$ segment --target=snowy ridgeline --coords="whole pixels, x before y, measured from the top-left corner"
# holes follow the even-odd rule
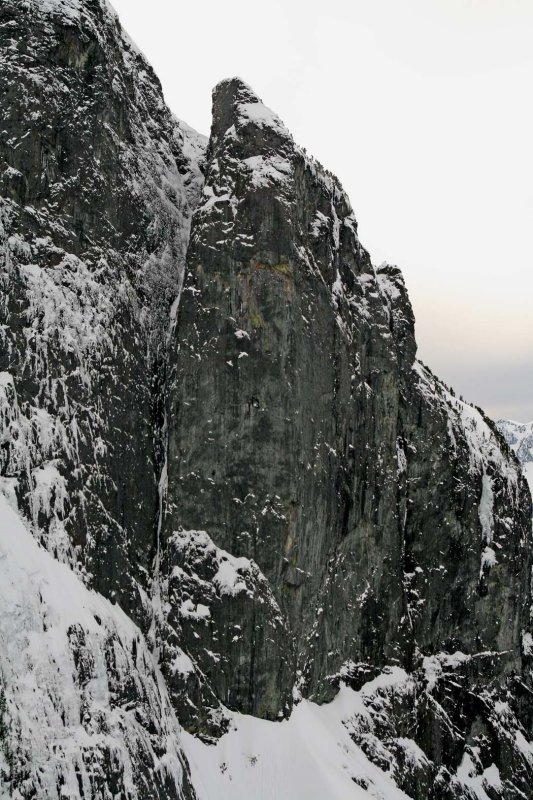
[[[416,361],[413,369],[419,377],[421,389],[430,404],[439,404],[444,407],[448,422],[448,433],[453,449],[457,454],[457,436],[465,435],[468,448],[469,471],[474,474],[481,473],[482,489],[478,509],[478,514],[483,536],[484,549],[481,556],[480,575],[498,563],[497,553],[493,542],[495,525],[494,510],[494,475],[503,478],[506,491],[511,499],[518,492],[519,472],[502,451],[495,435],[484,418],[476,408],[455,397],[441,382],[435,379],[430,371],[420,361]]]

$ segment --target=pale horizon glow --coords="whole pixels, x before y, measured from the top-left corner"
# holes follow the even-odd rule
[[[415,312],[419,356],[464,398],[482,407],[491,417],[533,420],[533,242],[533,102],[533,1],[521,0],[332,0],[328,3],[272,0],[267,6],[238,0],[171,3],[166,0],[111,0],[124,27],[149,60],[161,80],[168,105],[176,115],[204,134],[209,134],[212,89],[221,79],[238,74],[280,115],[296,140],[339,177],[348,193],[358,219],[360,237],[376,265],[385,260],[402,268]]]

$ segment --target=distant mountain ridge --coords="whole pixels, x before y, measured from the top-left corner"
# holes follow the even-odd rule
[[[528,481],[530,488],[533,494],[533,422],[526,423],[522,423],[511,420],[500,419],[496,422],[497,426],[523,466],[524,474]]]

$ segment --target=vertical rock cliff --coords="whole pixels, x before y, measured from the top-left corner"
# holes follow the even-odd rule
[[[2,766],[1,797],[175,797],[187,789],[186,775],[175,760],[177,722],[169,722],[155,658],[151,664],[141,631],[116,629],[125,611],[148,633],[153,614],[150,600],[158,525],[162,414],[159,389],[163,380],[168,328],[183,269],[191,214],[202,180],[203,139],[173,117],[164,105],[159,83],[148,64],[122,32],[116,16],[105,3],[70,0],[8,0],[0,5],[0,74],[2,119],[0,137],[0,493],[17,509],[41,546],[75,572],[56,599],[48,586],[67,576],[39,555],[39,568],[13,572],[14,594],[4,586],[0,653]],[[118,605],[76,620],[68,605],[100,607],[83,583]],[[13,560],[12,540],[2,541],[2,557]],[[2,506],[0,528],[7,536],[8,520]],[[26,680],[37,683],[33,690],[23,685]]]
[[[86,575],[92,586],[117,599],[133,614],[138,604],[136,585],[146,585],[155,548],[154,521],[158,512],[157,482],[160,456],[154,436],[161,417],[154,386],[160,379],[170,310],[182,275],[191,211],[199,189],[203,139],[175,120],[164,105],[159,84],[148,64],[122,34],[118,20],[105,4],[59,0],[52,2],[4,2],[0,11],[2,46],[2,129],[0,147],[3,186],[2,219],[2,410],[5,429],[12,429],[2,452],[3,473],[48,550]]]
[[[157,79],[104,0],[5,0],[0,9],[1,80],[0,199],[0,796],[23,798],[214,798],[390,797],[396,800],[522,800],[531,796],[533,757],[530,608],[531,498],[516,459],[495,426],[482,412],[462,402],[417,359],[413,315],[400,270],[388,264],[376,268],[359,240],[355,216],[339,181],[298,147],[279,118],[238,78],[221,82],[215,89],[209,142],[169,114]]]
[[[342,678],[358,688],[388,664],[410,671],[422,669],[425,659],[445,659],[458,652],[459,684],[451,707],[431,705],[430,695],[415,703],[417,740],[432,763],[429,782],[448,782],[450,751],[458,767],[465,741],[488,712],[471,699],[487,679],[503,685],[521,675],[521,638],[529,619],[530,534],[527,516],[527,488],[493,425],[481,413],[458,400],[416,358],[413,315],[399,271],[386,265],[376,270],[359,242],[355,217],[339,182],[297,147],[279,119],[238,79],[221,83],[215,91],[203,197],[194,217],[176,334],[169,398],[168,511],[165,523],[166,556],[171,592],[170,628],[185,642],[201,676],[222,703],[234,709],[274,719],[289,713],[294,695],[329,701]],[[199,613],[199,589],[207,576],[216,591]],[[246,579],[254,565],[267,581],[272,597]],[[206,564],[214,547],[225,551],[221,565],[208,571]],[[190,581],[191,561],[197,568],[196,585],[181,580],[184,568]]]

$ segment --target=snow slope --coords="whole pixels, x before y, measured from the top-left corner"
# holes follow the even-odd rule
[[[18,800],[28,797],[54,798],[107,797],[105,786],[114,785],[117,797],[146,798],[146,788],[158,792],[149,796],[183,798],[182,785],[187,783],[187,774],[179,747],[180,731],[157,668],[140,632],[120,608],[86,587],[71,570],[40,547],[7,499],[0,493],[0,735],[0,798]]]
[[[308,800],[408,800],[415,785],[423,788],[423,774],[429,764],[428,758],[412,738],[392,729],[393,710],[423,690],[412,675],[397,667],[390,667],[356,691],[343,684],[332,702],[320,706],[304,699],[295,708],[290,719],[276,723],[241,714],[231,714],[230,730],[213,747],[187,733],[183,734],[184,747],[191,769],[191,775],[199,800],[294,800],[299,797]],[[494,764],[482,765],[475,748],[464,751],[456,773],[425,784],[427,790],[445,784],[471,800],[487,800],[490,791],[501,787],[499,772]],[[423,679],[429,696],[445,672],[450,675],[470,658],[458,652],[453,656],[441,654],[425,661]],[[379,736],[379,725],[389,725],[389,737]],[[409,795],[398,786],[402,780],[410,786]]]
[[[351,728],[357,727],[362,719],[371,718],[364,704],[364,692],[355,692],[343,685],[333,702],[320,706],[305,700],[296,707],[290,719],[275,723],[240,714],[232,714],[230,731],[213,747],[204,744],[195,737],[185,734],[185,746],[199,800],[247,800],[252,797],[274,800],[293,800],[299,796],[308,800],[338,800],[375,797],[390,800],[406,800],[407,795],[398,788],[393,778],[393,760],[389,775],[376,767],[350,737]],[[407,682],[407,675],[397,668],[384,677],[383,685]],[[414,754],[418,749],[413,741],[408,746]],[[366,691],[367,698],[372,694],[371,690]]]

